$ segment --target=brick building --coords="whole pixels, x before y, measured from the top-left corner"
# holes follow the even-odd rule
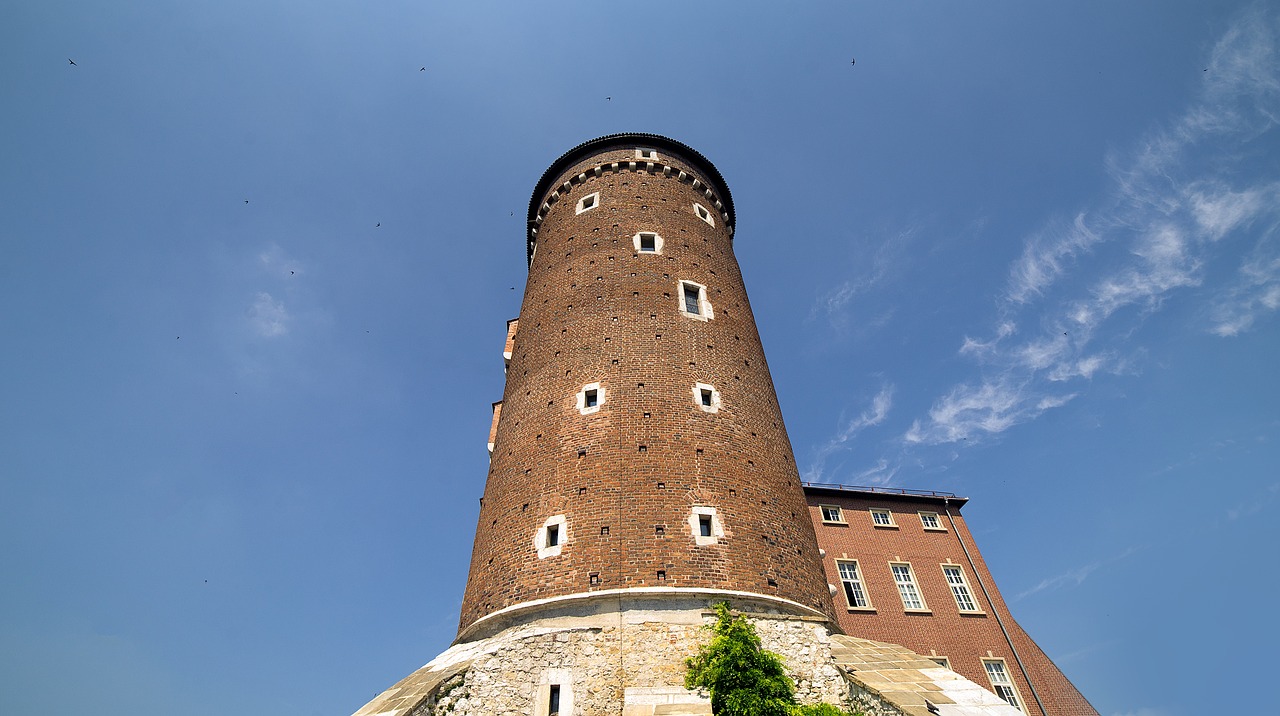
[[[707,697],[683,689],[684,660],[706,641],[710,605],[726,600],[754,621],[766,647],[782,655],[802,701],[840,703],[883,714],[1019,714],[973,678],[968,651],[988,643],[986,631],[968,641],[915,639],[912,630],[980,623],[939,617],[926,621],[879,606],[869,632],[832,585],[840,583],[833,553],[865,561],[866,590],[879,594],[884,586],[871,584],[871,562],[891,547],[865,545],[823,522],[815,491],[802,486],[733,248],[736,217],[728,187],[712,163],[685,144],[653,134],[619,134],[588,141],[558,158],[539,179],[529,205],[526,244],[529,272],[519,318],[508,322],[504,358],[507,379],[501,401],[493,405],[490,460],[456,640],[452,648],[363,707],[361,715],[440,714],[623,715],[710,714]],[[959,674],[909,650],[925,643],[958,650],[944,655],[966,664]],[[822,500],[850,513],[864,496],[820,494]],[[926,542],[899,549],[933,558]],[[1003,695],[1030,713],[1016,690]]]

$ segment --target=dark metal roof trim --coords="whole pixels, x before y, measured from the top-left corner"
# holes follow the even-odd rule
[[[819,494],[857,496],[872,496],[878,498],[891,498],[941,503],[949,502],[958,508],[966,504],[969,498],[958,496],[950,492],[867,486],[852,486],[836,484],[801,482],[803,490],[806,494]]]
[[[715,183],[728,216],[727,225],[732,230],[736,221],[732,198],[729,187],[716,167],[698,151],[676,140],[660,135],[648,133],[617,133],[600,137],[584,142],[569,150],[552,163],[539,180],[531,197],[527,213],[526,243],[527,259],[531,262],[535,238],[533,231],[537,225],[537,212],[543,197],[552,189],[551,185],[561,173],[587,156],[604,151],[613,146],[638,146],[673,153],[688,161],[704,173],[707,180]]]

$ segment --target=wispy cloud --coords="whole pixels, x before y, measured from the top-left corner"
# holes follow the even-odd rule
[[[810,481],[821,481],[827,459],[833,454],[846,448],[846,444],[864,429],[879,425],[884,422],[892,406],[894,386],[886,383],[872,399],[870,405],[856,417],[844,421],[836,434],[817,450],[811,466],[805,473],[805,480]],[[887,464],[878,469],[882,477],[887,468]]]
[[[868,263],[869,268],[863,272],[818,296],[809,314],[809,320],[824,317],[839,327],[847,323],[853,300],[884,282],[895,272],[907,247],[918,232],[918,227],[912,226],[891,235],[881,243]]]
[[[1108,328],[1120,323],[1122,336],[1180,291],[1204,285],[1208,265],[1223,258],[1219,245],[1254,240],[1253,252],[1239,265],[1233,284],[1202,292],[1209,295],[1210,332],[1222,336],[1237,336],[1280,307],[1280,183],[1271,175],[1259,181],[1244,146],[1280,122],[1280,21],[1256,8],[1239,16],[1214,48],[1199,96],[1184,112],[1125,152],[1105,158],[1110,184],[1097,209],[1077,211],[1071,221],[1056,220],[1026,239],[1022,254],[1013,262],[989,338],[965,336],[958,352],[981,365],[983,377],[953,385],[901,437],[907,445],[952,443],[997,434],[1067,403],[1081,391],[1077,386],[1103,372],[1120,373],[1125,367],[1120,344],[1101,345]],[[1104,245],[1117,247],[1104,258],[1092,256]],[[1018,324],[1038,326],[1030,332]]]
[[[1123,560],[1139,551],[1141,547],[1129,547],[1120,553],[1107,559],[1099,560],[1090,563],[1043,579],[1034,586],[1015,595],[1013,600],[1018,601],[1026,597],[1045,591],[1050,591],[1069,586],[1078,586],[1083,583],[1097,570],[1107,565]]]
[[[283,335],[287,333],[289,329],[290,316],[283,303],[266,292],[259,292],[247,312],[248,319],[255,332],[260,336],[269,338]]]

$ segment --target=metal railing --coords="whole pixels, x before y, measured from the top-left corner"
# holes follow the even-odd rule
[[[868,492],[880,494],[891,494],[943,498],[956,498],[956,494],[951,492],[877,486],[862,486],[827,483],[806,482],[802,481],[802,487],[857,492]]]

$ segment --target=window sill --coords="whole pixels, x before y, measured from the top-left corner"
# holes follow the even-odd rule
[[[932,609],[904,609],[904,613],[908,614],[925,615],[932,615]]]
[[[853,613],[874,613],[878,610],[872,606],[868,606],[866,607],[847,607],[846,611]]]
[[[848,521],[839,521],[823,520],[822,523],[823,525],[844,526],[848,526]]]
[[[983,617],[987,616],[987,612],[980,610],[959,610],[959,614],[962,616],[979,616]]]
[[[924,527],[924,530],[930,532],[939,532],[946,533],[948,530],[944,527]]]
[[[877,529],[891,529],[895,530],[899,529],[899,526],[895,524],[890,524],[886,525],[882,524],[872,524]]]

